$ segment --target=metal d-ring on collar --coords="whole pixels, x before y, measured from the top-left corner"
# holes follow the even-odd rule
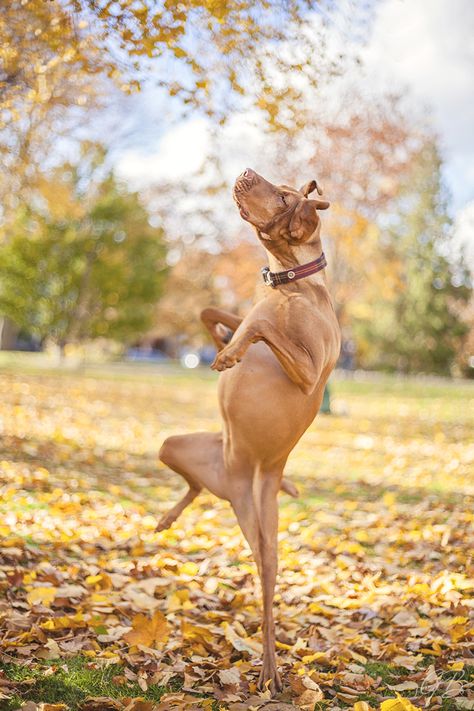
[[[278,272],[271,272],[268,266],[261,269],[263,279],[265,284],[270,287],[275,288],[280,285],[287,284],[312,275],[322,270],[328,265],[323,251],[321,256],[317,259],[303,265],[299,265],[289,270]]]

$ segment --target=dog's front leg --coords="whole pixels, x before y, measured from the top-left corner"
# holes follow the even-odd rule
[[[219,325],[221,325],[233,332],[238,328],[242,321],[242,317],[236,315],[214,307],[205,308],[201,313],[201,320],[208,330],[216,346],[219,351],[224,348],[229,339],[223,340],[222,335],[219,331]]]
[[[242,332],[237,334],[227,346],[220,351],[211,367],[216,370],[221,371],[232,367],[241,360],[250,345],[258,341],[264,341],[272,350],[290,379],[306,394],[311,393],[319,379],[320,373],[316,371],[312,358],[309,352],[304,346],[295,344],[290,338],[275,327],[271,321],[264,319],[258,319],[250,322]]]

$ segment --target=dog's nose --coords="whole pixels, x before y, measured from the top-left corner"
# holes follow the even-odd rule
[[[245,169],[241,175],[241,177],[248,178],[252,176],[254,172],[254,171],[250,169]]]

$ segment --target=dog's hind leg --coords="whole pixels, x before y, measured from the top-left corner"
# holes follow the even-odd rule
[[[239,487],[238,491],[235,491],[230,500],[233,509],[243,534],[247,541],[254,557],[259,575],[261,575],[260,536],[260,530],[258,518],[253,498],[252,485],[252,479],[250,476],[246,488]]]
[[[277,496],[281,483],[281,472],[275,471],[263,471],[258,467],[254,473],[253,486],[253,494],[258,521],[260,534],[259,538],[260,558],[262,562],[260,574],[263,599],[263,663],[258,685],[261,690],[265,690],[268,686],[272,694],[282,689],[282,684],[277,668],[275,650],[275,629],[273,611],[273,603],[278,564],[278,505]]]
[[[160,531],[169,527],[204,488],[221,498],[227,499],[225,487],[225,475],[223,457],[222,435],[218,433],[199,432],[190,434],[173,436],[166,439],[160,450],[159,457],[161,461],[185,479],[189,485],[189,489],[182,499],[168,512],[160,519],[156,530]]]
[[[200,490],[195,488],[190,487],[186,493],[174,507],[161,517],[155,529],[157,532],[162,531],[170,527],[172,524],[179,516],[182,512],[196,497],[199,494]]]
[[[281,471],[262,472],[258,465],[248,478],[233,477],[230,472],[228,481],[232,486],[229,498],[243,533],[253,553],[261,582],[263,601],[263,663],[259,681],[259,688],[264,691],[268,686],[272,694],[281,690],[282,686],[276,665],[274,620],[273,615],[273,602],[277,571],[278,491],[281,485]],[[242,468],[243,475],[246,470]]]

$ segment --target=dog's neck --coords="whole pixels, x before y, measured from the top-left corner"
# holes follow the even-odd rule
[[[265,249],[268,259],[268,264],[271,272],[278,272],[286,270],[296,266],[304,265],[320,257],[323,251],[321,242],[319,238],[312,240],[300,246],[291,246],[292,259],[290,264],[286,258],[282,261],[279,261],[278,256],[273,254],[267,249]],[[304,281],[316,285],[326,285],[327,281],[326,278],[325,269],[304,278]]]

